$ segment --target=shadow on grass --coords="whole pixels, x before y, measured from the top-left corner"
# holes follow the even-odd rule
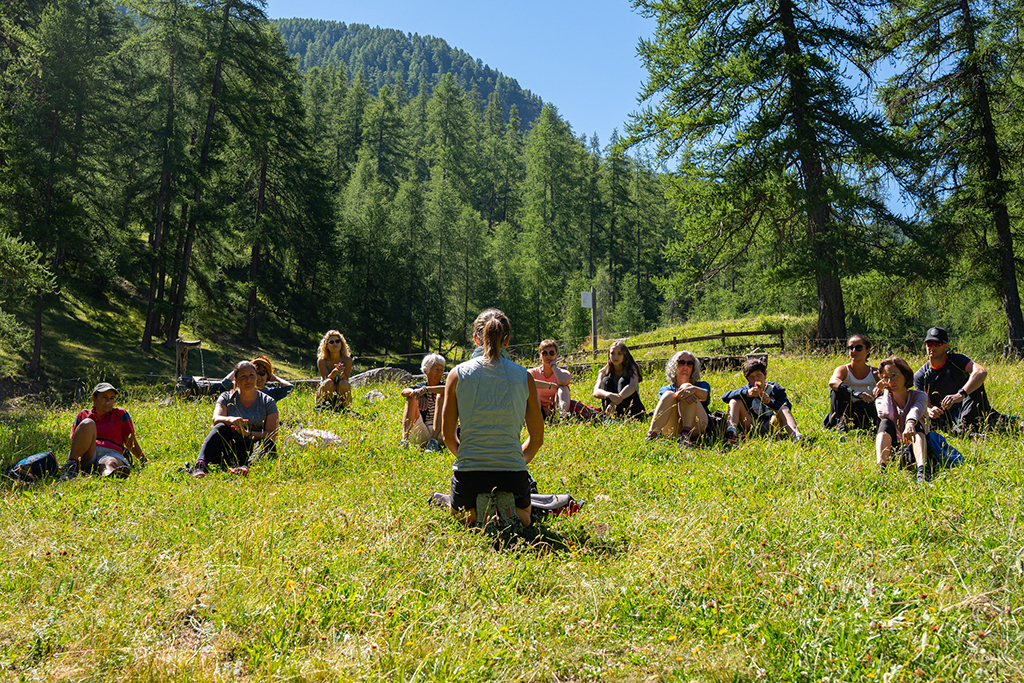
[[[479,531],[493,537],[493,548],[499,551],[514,551],[528,554],[541,555],[552,553],[572,552],[608,558],[626,554],[629,544],[626,539],[606,537],[607,525],[597,523],[591,531],[580,529],[564,532],[559,532],[552,529],[543,522],[537,522],[525,529],[508,527],[500,530],[491,525]]]

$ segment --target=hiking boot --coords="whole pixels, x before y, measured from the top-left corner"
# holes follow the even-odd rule
[[[76,477],[80,475],[80,467],[78,461],[70,460],[65,463],[62,473],[58,479],[59,482],[63,482]]]
[[[434,492],[428,499],[428,505],[434,507],[446,509],[450,509],[452,504],[452,499],[451,495],[438,492]]]
[[[240,466],[232,468],[228,468],[230,473],[240,476],[247,476],[249,472],[249,468],[246,466]]]
[[[732,430],[726,432],[723,438],[723,443],[726,449],[730,449],[734,448],[738,446],[739,440],[737,432]]]
[[[197,461],[191,470],[191,476],[195,478],[202,478],[208,475],[208,469],[207,464],[203,461]]]
[[[425,448],[425,451],[430,452],[440,452],[441,448],[437,439],[432,438],[427,441]]]
[[[916,474],[916,483],[920,485],[926,483],[929,479],[927,468],[924,466],[918,466]]]

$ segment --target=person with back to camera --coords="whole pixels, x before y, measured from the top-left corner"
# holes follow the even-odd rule
[[[609,347],[607,364],[599,371],[592,395],[601,400],[606,414],[637,419],[644,417],[646,412],[639,395],[638,385],[642,380],[642,373],[639,366],[633,358],[627,346],[622,341],[616,341]]]
[[[440,450],[438,439],[440,435],[441,419],[443,409],[445,384],[443,380],[446,363],[445,357],[435,352],[424,357],[421,362],[421,371],[425,376],[425,382],[402,390],[401,395],[406,399],[403,414],[402,448],[408,448],[410,442],[431,452]]]
[[[913,376],[913,386],[928,396],[931,427],[939,431],[950,431],[956,433],[966,433],[997,425],[1002,416],[990,406],[984,383],[987,378],[987,372],[983,366],[963,354],[949,352],[949,336],[945,328],[933,327],[926,332],[925,341],[927,360]]]
[[[709,422],[709,413],[708,408],[711,386],[706,382],[701,380],[701,367],[699,359],[691,352],[684,350],[673,355],[666,364],[666,378],[670,384],[659,388],[659,400],[646,439],[653,440],[660,434],[678,439],[679,447],[692,449],[694,440],[705,432]]]
[[[353,365],[346,340],[342,334],[336,330],[330,330],[323,337],[319,345],[317,367],[322,379],[316,395],[317,408],[325,408],[328,404],[345,409],[351,405],[351,387],[349,381]]]
[[[261,454],[273,455],[279,422],[279,412],[275,401],[270,396],[256,389],[257,373],[256,366],[248,360],[237,363],[234,372],[235,389],[221,394],[218,398],[212,416],[213,427],[202,443],[198,457],[190,472],[193,477],[206,477],[210,465],[220,465],[232,473],[245,476],[249,472],[249,467]]]
[[[504,313],[496,309],[486,309],[473,323],[473,340],[478,347],[470,360],[458,365],[449,373],[445,386],[442,425],[443,440],[455,458],[451,486],[451,508],[456,518],[469,525],[477,521],[476,496],[495,490],[510,492],[514,497],[517,516],[525,528],[531,524],[531,501],[530,480],[527,468],[543,443],[544,425],[534,380],[527,370],[509,359],[506,349],[510,340],[510,324]],[[520,443],[520,432],[525,422],[528,436],[525,442]]]
[[[272,362],[265,356],[259,356],[251,360],[257,370],[256,389],[267,394],[276,401],[281,401],[289,395],[294,388],[293,384],[275,374]],[[221,385],[226,392],[234,389],[234,369],[223,378]],[[267,382],[276,382],[277,386],[269,387]]]
[[[895,356],[884,360],[879,365],[880,380],[877,385],[881,393],[875,402],[880,421],[876,437],[876,456],[879,469],[884,470],[887,466],[894,444],[903,443],[900,465],[916,465],[916,482],[922,484],[929,478],[927,436],[929,432],[929,402],[926,392],[911,388],[914,377],[913,371],[904,359]]]
[[[131,469],[133,455],[143,465],[147,460],[135,435],[135,428],[128,412],[114,406],[119,393],[114,386],[106,382],[98,383],[92,393],[92,409],[80,411],[74,421],[71,433],[71,448],[61,476],[62,481],[75,477],[81,472],[97,472],[103,476],[127,477]]]
[[[825,428],[846,432],[850,421],[855,429],[867,429],[876,427],[879,419],[874,404],[874,400],[878,393],[877,384],[879,379],[877,369],[867,363],[873,345],[865,334],[855,334],[848,339],[847,347],[851,363],[837,367],[829,381],[830,395],[830,410],[822,423]]]
[[[720,399],[729,406],[728,418],[724,440],[726,447],[734,447],[738,442],[737,427],[745,433],[753,432],[761,436],[767,436],[774,430],[785,429],[794,442],[801,442],[805,439],[799,431],[794,417],[791,412],[792,406],[783,387],[777,383],[767,381],[767,368],[765,362],[755,358],[749,358],[743,363],[742,370],[748,384],[738,389],[727,392]]]
[[[558,346],[556,340],[546,339],[541,342],[538,349],[538,355],[542,364],[529,370],[536,384],[542,413],[545,419],[551,418],[557,415],[564,418],[570,415],[583,419],[593,419],[600,411],[570,398],[571,374],[556,365],[558,358]]]

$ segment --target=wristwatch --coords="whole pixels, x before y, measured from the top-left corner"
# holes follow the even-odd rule
[[[957,394],[963,396],[965,399],[968,395],[968,391],[967,393],[962,387],[957,393]]]

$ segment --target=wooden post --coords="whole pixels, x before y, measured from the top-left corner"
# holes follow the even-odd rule
[[[592,353],[595,361],[597,357],[597,312],[596,291],[594,286],[591,287],[592,335]]]
[[[780,326],[779,331],[779,340],[780,354],[784,348],[784,330]]]
[[[190,349],[199,347],[201,344],[201,340],[193,341],[187,341],[179,337],[176,340],[176,374],[175,379],[187,374],[188,353]]]

